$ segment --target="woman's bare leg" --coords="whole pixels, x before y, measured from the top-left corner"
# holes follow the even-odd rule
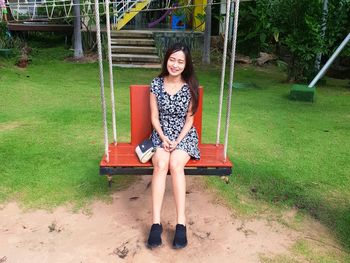
[[[166,177],[168,172],[169,166],[170,153],[166,151],[162,148],[158,148],[155,154],[152,159],[153,164],[154,168],[152,179],[152,216],[153,224],[160,224],[160,217],[161,213],[162,205],[165,189]]]
[[[173,191],[176,205],[177,217],[177,224],[186,225],[185,206],[186,190],[186,180],[184,172],[184,168],[187,162],[189,161],[190,157],[187,152],[180,150],[174,150],[170,155],[170,163],[169,165],[172,178]]]

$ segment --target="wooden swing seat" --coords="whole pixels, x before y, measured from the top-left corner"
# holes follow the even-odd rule
[[[127,174],[140,175],[151,175],[153,171],[153,167],[151,161],[144,164],[140,163],[136,155],[135,150],[136,146],[150,135],[152,128],[150,117],[149,92],[149,85],[130,85],[131,128],[131,142],[127,143],[109,144],[109,162],[106,161],[105,154],[100,164],[100,175],[123,175]],[[203,88],[200,88],[200,96],[198,109],[194,119],[194,125],[197,130],[199,138],[199,147],[201,154],[201,160],[195,160],[191,159],[186,165],[185,170],[185,175],[213,175],[228,176],[232,174],[232,163],[228,158],[224,161],[224,146],[221,144],[217,145],[213,144],[201,144],[202,126],[202,108]]]

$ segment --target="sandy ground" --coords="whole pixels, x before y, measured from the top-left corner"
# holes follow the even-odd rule
[[[272,257],[279,254],[289,254],[288,250],[295,242],[301,234],[274,222],[261,219],[244,220],[234,215],[232,211],[215,201],[215,196],[202,188],[198,182],[199,178],[187,177],[188,190],[187,199],[188,234],[189,244],[184,250],[175,250],[171,247],[175,223],[175,212],[171,186],[169,178],[163,206],[163,245],[159,248],[151,250],[145,246],[149,229],[151,217],[151,190],[149,186],[151,176],[146,176],[126,190],[115,193],[111,203],[95,202],[91,207],[91,213],[74,213],[64,207],[57,208],[53,213],[41,210],[24,212],[14,203],[7,204],[0,211],[0,263],[31,262],[84,262],[188,262],[260,262],[260,256]]]

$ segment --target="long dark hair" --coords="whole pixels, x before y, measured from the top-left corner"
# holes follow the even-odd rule
[[[196,112],[198,107],[199,95],[199,86],[198,81],[195,75],[192,59],[189,49],[187,46],[181,43],[175,43],[174,45],[169,48],[168,49],[165,54],[162,66],[162,70],[160,74],[159,73],[159,77],[164,77],[169,75],[169,73],[167,69],[167,64],[168,60],[171,55],[172,54],[179,51],[183,51],[185,55],[185,67],[181,75],[184,81],[189,85],[191,96],[192,103],[192,107],[191,109],[193,116]]]

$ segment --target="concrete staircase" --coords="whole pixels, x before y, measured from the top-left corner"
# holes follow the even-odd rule
[[[149,31],[133,30],[121,30],[119,31],[113,31],[111,34],[111,42],[112,54],[113,66],[117,66],[121,67],[132,68],[138,67],[145,68],[161,68],[161,62],[156,50],[155,43],[153,37],[153,33]]]

